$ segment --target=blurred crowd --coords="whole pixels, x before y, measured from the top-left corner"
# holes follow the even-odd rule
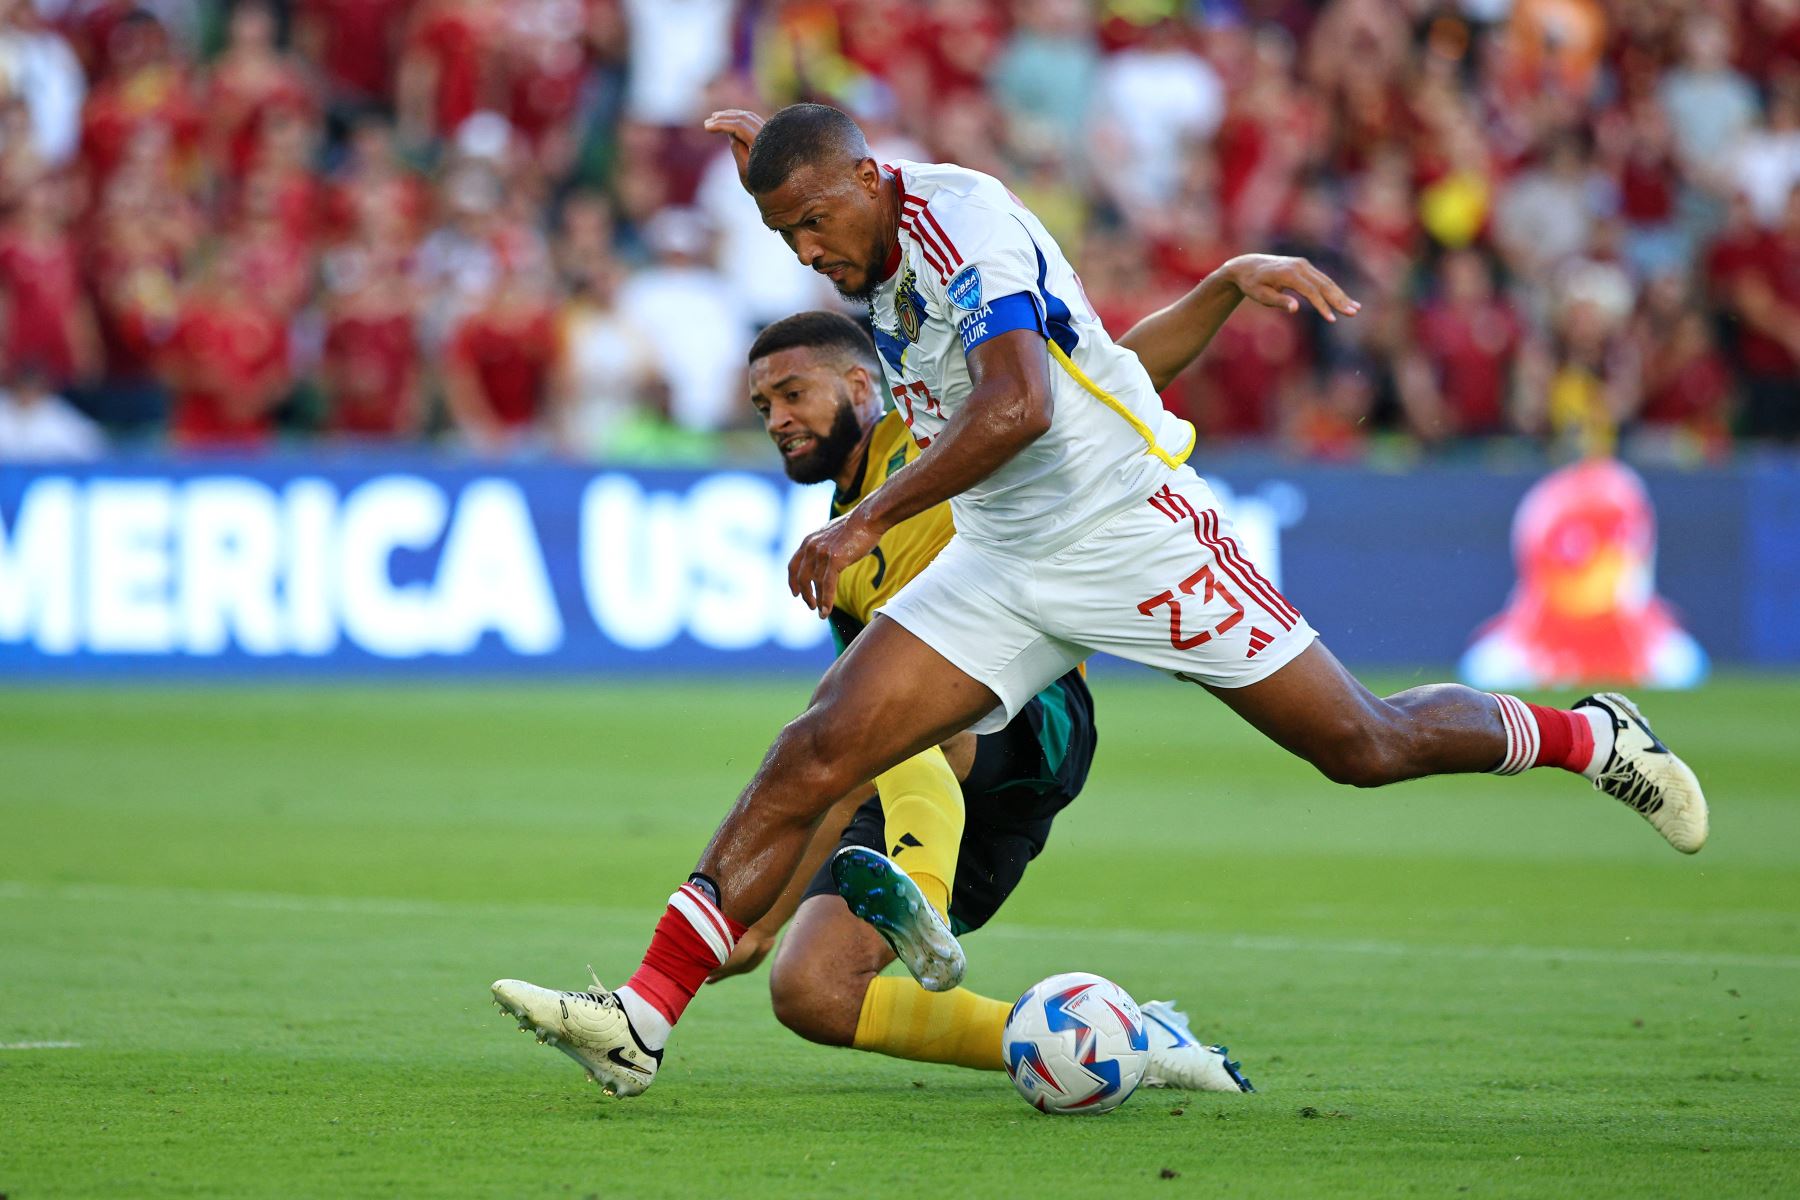
[[[742,355],[758,327],[796,310],[841,303],[762,226],[721,141],[698,129],[707,111],[821,99],[853,112],[881,156],[951,161],[999,175],[1045,221],[1082,272],[1089,298],[1116,334],[1246,248],[1308,255],[1364,302],[1362,316],[1336,325],[1246,308],[1166,396],[1215,445],[1254,441],[1311,457],[1355,458],[1380,445],[1439,451],[1532,443],[1584,454],[1626,445],[1679,460],[1722,456],[1745,440],[1800,437],[1800,0],[450,0],[0,0],[0,456],[91,456],[111,441],[241,449],[283,438],[452,443],[482,455],[555,454],[638,462],[709,461],[747,424]]]

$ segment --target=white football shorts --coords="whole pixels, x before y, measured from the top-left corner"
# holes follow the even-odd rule
[[[1003,705],[972,727],[976,733],[1000,730],[1041,689],[1097,652],[1108,653],[1198,683],[1227,689],[1261,681],[1301,653],[1318,635],[1246,556],[1208,485],[1184,466],[1158,492],[1114,515],[1079,540],[1046,558],[1028,558],[954,537],[931,564],[880,610],[997,694]]]

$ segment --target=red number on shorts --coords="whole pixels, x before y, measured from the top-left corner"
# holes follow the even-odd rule
[[[1190,636],[1184,635],[1181,622],[1181,603],[1172,591],[1165,591],[1140,603],[1137,609],[1146,616],[1153,615],[1156,609],[1165,605],[1169,608],[1170,640],[1175,649],[1182,651],[1190,650],[1207,642],[1216,634],[1223,635],[1236,626],[1245,616],[1245,608],[1228,589],[1217,581],[1210,567],[1203,567],[1178,585],[1182,594],[1193,595],[1203,584],[1202,603],[1210,603],[1215,597],[1222,597],[1232,608],[1232,613],[1214,627]]]

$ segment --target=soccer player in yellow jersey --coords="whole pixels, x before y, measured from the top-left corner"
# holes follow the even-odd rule
[[[821,821],[805,856],[776,906],[744,935],[713,981],[752,969],[768,954],[782,925],[794,921],[771,970],[771,993],[779,1020],[807,1039],[928,1061],[1000,1070],[1007,1003],[957,988],[962,958],[953,937],[985,925],[1020,881],[1026,865],[1044,846],[1054,815],[1079,793],[1096,743],[1093,703],[1080,671],[1071,671],[1036,696],[1001,732],[961,735],[900,765],[839,802]],[[835,483],[832,516],[841,516],[921,453],[899,411],[883,412],[876,347],[862,327],[838,314],[809,311],[776,323],[763,332],[749,353],[751,399],[793,480]],[[948,506],[939,504],[889,529],[874,552],[842,573],[829,621],[841,651],[867,624],[878,609],[931,561],[955,533]],[[1121,338],[1164,385],[1201,352],[1229,311],[1205,285]],[[1201,1044],[1173,1003],[1153,1002],[1145,1007],[1153,1037],[1151,1082],[1213,1090],[1249,1090],[1248,1082],[1220,1048]],[[910,896],[928,905],[911,921],[887,921],[880,900],[904,902]],[[913,979],[879,974],[898,954],[916,977],[946,990],[929,992]],[[1252,255],[1243,262],[1281,279],[1285,261]],[[943,944],[933,944],[928,926],[943,927]]]

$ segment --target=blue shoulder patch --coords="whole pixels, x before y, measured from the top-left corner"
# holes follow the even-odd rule
[[[972,264],[967,266],[950,280],[946,289],[947,296],[951,303],[957,307],[972,312],[982,307],[982,285],[978,267]]]

